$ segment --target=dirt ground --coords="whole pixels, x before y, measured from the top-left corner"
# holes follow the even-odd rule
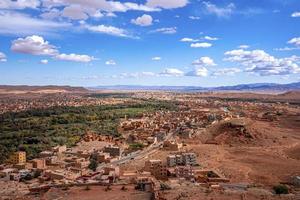
[[[106,190],[107,186],[90,186],[89,185],[88,190],[86,186],[69,188],[68,190],[64,190],[55,188],[51,188],[48,192],[41,196],[37,197],[29,197],[25,200],[59,200],[57,199],[64,200],[121,200],[119,199],[128,200],[150,200],[151,198],[151,193],[143,192],[135,190],[133,185],[127,185],[124,190],[122,190],[122,186],[112,186],[111,185],[110,190]]]
[[[259,188],[253,188],[246,191],[237,191],[227,190],[223,191],[219,190],[214,190],[201,188],[194,186],[188,185],[190,186],[184,186],[180,186],[175,188],[171,190],[164,191],[160,193],[160,197],[161,197],[167,200],[280,200],[298,200],[296,195],[280,195],[282,196],[275,195],[266,190]]]

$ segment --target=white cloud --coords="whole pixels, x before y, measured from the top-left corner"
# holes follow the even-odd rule
[[[105,16],[115,16],[114,12],[126,12],[130,10],[142,11],[149,12],[160,11],[161,9],[148,6],[131,2],[110,1],[106,0],[87,0],[89,1],[83,0],[43,0],[43,7],[48,9],[53,8],[63,9],[65,14],[63,15],[71,19],[83,19],[91,17],[102,17],[101,12],[109,13]]]
[[[152,25],[153,19],[150,15],[145,14],[141,16],[131,20],[131,23],[141,26],[148,26]]]
[[[157,57],[153,57],[152,59],[153,61],[157,61],[161,60],[161,57],[155,56]]]
[[[214,41],[218,40],[220,39],[216,37],[205,36],[203,37],[205,40]]]
[[[0,62],[6,62],[7,60],[6,55],[4,53],[0,52]]]
[[[300,47],[285,47],[281,48],[276,48],[273,50],[278,51],[286,51],[299,50],[300,48]]]
[[[189,19],[194,20],[200,20],[201,18],[197,16],[189,16]]]
[[[0,3],[0,9],[23,9],[28,8],[35,9],[40,5],[40,1],[38,0],[1,0]]]
[[[300,12],[295,12],[293,13],[292,13],[291,17],[300,17]]]
[[[99,33],[111,35],[115,36],[124,37],[133,37],[131,36],[130,36],[126,30],[112,26],[100,25],[95,26],[87,25],[86,24],[85,28],[91,31]]]
[[[50,10],[45,12],[40,15],[42,18],[47,19],[54,19],[60,17],[62,13],[61,12],[61,11],[55,8],[51,9]]]
[[[290,47],[276,48],[273,50],[278,51],[288,51],[299,50],[300,48],[300,37],[296,38],[293,38],[291,39],[286,43],[294,45],[296,47]]]
[[[157,75],[153,72],[141,72],[140,75],[143,76],[155,76]]]
[[[188,38],[183,38],[179,41],[184,42],[198,42],[199,40],[198,39]]]
[[[57,48],[54,46],[49,44],[49,42],[44,40],[44,38],[36,35],[32,35],[25,38],[19,38],[13,41],[12,43],[11,50],[15,52],[28,54],[37,55],[48,55],[52,56],[57,54],[58,52]]]
[[[29,15],[23,14],[16,12],[0,11],[0,34],[24,35],[29,35],[38,33],[41,34],[51,34],[63,29],[69,28],[72,25],[68,23],[56,22],[55,22],[43,19],[35,18],[30,17]]]
[[[243,49],[247,49],[251,47],[248,45],[241,45],[237,48]]]
[[[212,75],[213,76],[222,76],[227,75],[231,76],[236,74],[237,73],[241,72],[241,70],[237,68],[225,68],[223,69],[219,69],[213,72]]]
[[[212,45],[213,44],[204,42],[202,43],[192,43],[190,46],[193,48],[208,48],[212,46]]]
[[[288,41],[288,44],[292,44],[298,47],[300,47],[300,37],[296,38],[292,38],[292,39]]]
[[[147,0],[146,6],[153,7],[155,8],[156,7],[167,9],[179,8],[182,7],[186,6],[189,2],[188,0]]]
[[[85,20],[89,17],[88,16],[79,5],[73,5],[66,7],[63,9],[62,16],[69,18],[73,20]]]
[[[147,72],[142,72],[126,73],[122,73],[118,75],[113,75],[112,78],[134,78],[149,77],[157,76],[158,75],[153,72],[149,72],[145,71]]]
[[[116,65],[116,62],[113,60],[109,60],[104,63],[107,65]]]
[[[184,74],[184,72],[178,69],[174,68],[168,68],[166,69],[160,73],[159,74],[159,75],[164,76],[183,76]]]
[[[234,50],[226,52],[225,51],[225,55],[228,57],[223,60],[227,61],[239,63],[241,66],[246,67],[245,71],[250,72],[256,73],[262,76],[273,75],[286,75],[296,73],[300,73],[300,68],[295,61],[295,57],[285,58],[276,58],[261,50],[246,51],[242,49],[237,49],[239,50]]]
[[[216,5],[210,2],[203,2],[204,5],[206,10],[209,14],[213,14],[219,17],[228,17],[234,12],[235,6],[233,3],[231,3],[224,7],[219,7]]]
[[[202,57],[194,61],[193,62],[192,64],[196,66],[203,66],[201,67],[208,66],[214,66],[216,65],[213,60],[214,59],[212,59],[209,57]]]
[[[169,34],[175,34],[177,31],[177,27],[168,27],[164,28],[160,28],[150,32],[154,33],[158,33]]]
[[[206,77],[208,74],[208,70],[204,67],[198,67],[194,69],[194,70],[187,73],[184,75],[189,76],[204,77]]]
[[[44,59],[39,62],[42,64],[48,64],[48,60],[46,59]]]
[[[81,55],[75,54],[71,53],[73,54],[59,54],[54,57],[55,59],[60,60],[67,61],[82,62],[87,63],[93,61],[91,60],[95,60],[95,58],[87,55]]]
[[[80,62],[90,62],[96,58],[87,55],[69,54],[63,54],[65,53],[60,54],[56,46],[49,44],[49,42],[43,39],[45,38],[36,35],[32,35],[25,38],[19,38],[13,41],[12,40],[11,50],[15,52],[29,54],[36,55],[40,55],[51,56],[56,59],[59,60],[71,61]],[[49,62],[47,61],[43,60],[45,61],[43,62]],[[45,64],[47,63],[42,63]]]
[[[95,18],[101,18],[105,16],[103,15],[105,14],[102,13],[98,10],[91,16]],[[108,14],[105,15],[106,16],[108,16]]]
[[[117,17],[117,15],[112,12],[108,12],[105,16],[110,17]]]

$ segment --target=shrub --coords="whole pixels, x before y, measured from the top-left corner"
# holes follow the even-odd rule
[[[288,194],[288,190],[287,186],[283,185],[277,185],[273,187],[274,190],[276,194]]]

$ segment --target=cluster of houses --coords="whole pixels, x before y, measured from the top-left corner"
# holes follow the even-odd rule
[[[166,162],[161,160],[150,160],[146,161],[143,170],[147,172],[150,172],[152,176],[153,176],[158,180],[164,180],[175,179],[201,183],[202,184],[214,184],[222,182],[228,182],[229,180],[223,177],[217,173],[211,170],[205,170],[201,169],[201,168],[197,162],[197,155],[192,152],[180,152],[175,154],[171,154],[167,156]]]
[[[8,112],[18,112],[26,110],[41,108],[47,108],[59,106],[72,106],[76,107],[80,106],[99,105],[104,105],[119,104],[124,103],[130,100],[123,98],[124,99],[118,98],[93,98],[89,97],[87,98],[83,96],[74,94],[59,93],[55,93],[51,95],[44,94],[46,95],[40,95],[29,98],[0,98],[0,114]]]
[[[59,146],[55,147],[48,151],[43,151],[40,153],[38,158],[28,161],[26,159],[26,152],[20,151],[13,153],[8,160],[6,165],[1,166],[0,170],[0,180],[10,180],[19,181],[23,179],[28,180],[38,177],[40,182],[50,181],[65,181],[74,182],[78,179],[91,173],[91,170],[89,169],[90,159],[91,155],[95,156],[98,163],[109,163],[120,158],[122,152],[120,147],[112,145],[106,145],[102,150],[96,151],[74,151],[71,147],[70,149],[65,146]],[[103,169],[106,171],[103,174],[107,175],[107,169]]]

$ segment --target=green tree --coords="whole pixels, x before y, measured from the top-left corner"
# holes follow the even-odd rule
[[[89,166],[87,167],[90,169],[94,171],[96,171],[97,167],[98,167],[98,163],[95,159],[91,159],[90,162]]]
[[[288,192],[289,194],[288,189],[286,185],[277,185],[273,187],[274,190],[276,194],[288,194]]]

